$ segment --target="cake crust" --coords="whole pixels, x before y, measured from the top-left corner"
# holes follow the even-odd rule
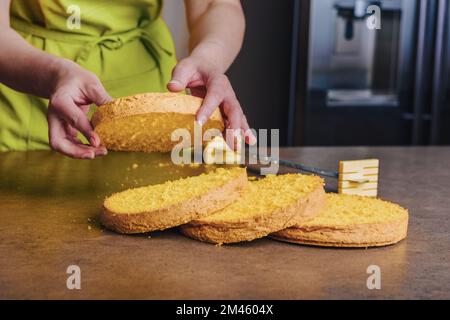
[[[240,197],[247,184],[247,175],[245,170],[242,170],[242,174],[219,187],[213,188],[201,196],[163,208],[147,212],[135,213],[130,214],[116,213],[103,206],[103,210],[100,216],[101,223],[107,228],[114,231],[125,234],[142,233],[166,229],[184,224],[192,220],[206,217],[225,207]]]
[[[92,115],[92,123],[95,129],[100,123],[112,120],[117,118],[152,113],[178,113],[182,114],[195,115],[202,104],[203,99],[190,95],[174,93],[145,93],[116,99],[104,105],[98,107],[97,111]],[[222,123],[222,131],[224,127],[222,115],[217,108],[213,113],[210,118],[211,121],[218,121]]]
[[[300,224],[280,231],[272,234],[271,238],[281,241],[315,246],[359,248],[384,246],[394,244],[406,238],[407,234],[409,216],[406,210],[395,204],[388,203],[399,212],[395,219],[373,223],[359,223],[356,221],[351,224],[337,226],[329,224],[314,224],[312,220],[303,226]],[[367,198],[367,201],[382,201],[378,199]]]

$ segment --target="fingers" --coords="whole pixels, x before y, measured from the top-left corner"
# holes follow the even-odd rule
[[[216,74],[212,75],[201,71],[191,59],[187,58],[179,62],[172,72],[172,79],[167,86],[170,91],[176,92],[184,90],[189,87],[193,95],[204,97],[202,105],[198,111],[196,117],[197,122],[201,125],[204,125],[218,107],[221,106],[224,117],[227,124],[227,128],[239,133],[244,132],[245,140],[248,144],[252,144],[256,143],[256,138],[251,130],[249,130],[249,126],[231,85],[227,77],[223,74]],[[233,138],[227,139],[231,147],[235,147],[233,132]]]
[[[240,135],[242,131],[246,143],[250,145],[254,145],[257,141],[257,140],[253,132],[250,128],[247,121],[246,117],[243,112],[240,104],[236,97],[233,94],[233,97],[229,98],[224,101],[222,109],[227,119],[227,128],[229,128],[236,132],[237,130]]]
[[[64,121],[60,119],[56,113],[50,110],[48,114],[49,134],[49,142],[52,149],[70,157],[84,159],[93,159],[95,156],[106,155],[108,151],[103,147],[95,147],[84,145],[73,135],[75,133],[65,126]]]
[[[246,143],[252,144],[256,143],[256,138],[250,129],[245,116],[228,79],[225,75],[218,75],[208,80],[206,87],[206,94],[202,105],[197,114],[197,121],[202,125],[208,120],[218,106],[221,106],[227,125],[227,129],[231,129],[233,137],[226,137],[229,145],[234,148],[236,147],[235,140],[236,134],[244,133]]]
[[[242,119],[244,116],[242,110],[238,101],[234,96],[233,98],[229,98],[224,101],[222,105],[223,113],[226,115],[227,121],[226,140],[228,145],[234,150],[236,150],[242,146],[238,145],[241,143],[242,131]]]
[[[96,75],[83,69],[76,64],[72,64],[58,81],[58,84],[50,98],[47,116],[49,127],[49,141],[51,148],[70,157],[79,158],[92,159],[97,155],[104,155],[108,152],[104,147],[100,146],[100,138],[93,128],[87,116],[90,104],[102,105],[112,100]],[[89,141],[90,145],[84,145],[77,137],[79,131]]]
[[[88,80],[85,86],[85,94],[88,99],[93,103],[94,103],[98,106],[105,104],[111,101],[112,99],[107,92],[97,77],[94,74],[89,82]]]
[[[197,97],[204,98],[206,94],[206,88],[202,86],[198,87],[193,87],[189,88],[190,90],[190,94],[193,96]]]
[[[175,92],[179,92],[185,90],[189,83],[194,80],[193,77],[196,72],[196,69],[193,63],[188,59],[184,59],[179,62],[174,69],[172,73],[172,80],[168,83],[167,87],[170,91]]]
[[[242,119],[242,124],[241,126],[243,130],[245,139],[245,142],[250,145],[253,145],[257,143],[257,139],[253,132],[250,128],[248,124],[246,116],[244,115]]]
[[[200,108],[197,113],[197,120],[200,125],[204,125],[216,109],[232,95],[235,96],[230,91],[231,87],[225,75],[219,75],[221,76],[216,76],[208,80],[206,87],[207,91],[201,107]]]
[[[228,121],[228,128],[234,130],[238,130],[242,128],[242,119],[244,116],[242,110],[238,101],[236,98],[229,98],[225,99],[222,105],[223,111]]]
[[[68,123],[68,124],[82,133],[90,143],[94,147],[100,147],[100,139],[96,132],[93,130],[92,126],[84,112],[76,105],[71,96],[67,94],[62,94],[51,98],[50,102],[49,109],[57,115],[61,119]]]
[[[102,146],[91,148],[91,147],[84,144],[78,137],[78,130],[77,130],[68,124],[64,122],[64,128],[66,135],[66,139],[70,141],[74,144],[79,146],[85,149],[89,150],[93,149],[96,156],[100,156],[105,155],[107,154],[107,150],[106,148]]]

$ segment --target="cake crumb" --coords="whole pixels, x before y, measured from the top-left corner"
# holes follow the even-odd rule
[[[160,162],[159,164],[158,162],[158,167],[165,167],[169,165],[168,163],[164,163]]]

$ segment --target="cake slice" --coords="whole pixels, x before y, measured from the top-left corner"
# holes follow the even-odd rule
[[[250,181],[245,191],[239,199],[224,209],[210,216],[193,221],[180,227],[181,232],[185,235],[201,241],[219,244],[253,240],[302,222],[315,216],[320,210],[325,202],[324,198],[323,181],[320,177],[295,174],[278,175],[272,175],[257,181]]]
[[[191,136],[190,142],[183,146],[188,147],[192,145],[194,140],[194,130],[195,116],[203,101],[201,98],[183,94],[171,93],[146,93],[128,97],[120,98],[99,107],[92,117],[92,123],[103,144],[107,149],[119,151],[164,152],[169,152],[180,141],[171,141],[171,135],[177,129],[187,129]],[[220,134],[224,129],[224,123],[220,112],[217,108],[210,118],[199,131],[215,128]]]
[[[230,168],[218,168],[213,172],[192,177],[171,181],[161,184],[131,189],[114,194],[104,201],[103,211],[100,218],[103,225],[111,230],[122,233],[140,233],[161,230],[183,224],[195,219],[203,218],[227,206],[238,198],[247,184],[247,176],[245,168],[234,167]]]
[[[390,245],[398,242],[406,237],[408,225],[408,211],[396,204],[378,199],[361,196],[338,194],[326,194],[327,206],[318,216],[311,220],[303,223],[298,224],[293,227],[274,233],[272,237],[279,240],[295,243],[320,246],[347,247],[368,247]]]

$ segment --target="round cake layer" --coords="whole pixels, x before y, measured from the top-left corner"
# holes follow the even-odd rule
[[[140,233],[164,229],[180,225],[195,219],[203,218],[225,207],[240,197],[247,183],[247,176],[245,168],[234,167],[230,168],[219,168],[210,173],[168,182],[161,184],[126,190],[112,195],[105,200],[101,217],[101,222],[109,229],[122,233]]]
[[[317,216],[311,220],[280,231],[270,235],[275,239],[295,243],[322,246],[349,247],[361,247],[382,246],[396,243],[405,238],[407,234],[408,222],[408,214],[407,210],[396,204],[379,199],[361,196],[337,194],[326,194],[327,203],[326,208]]]
[[[99,107],[92,117],[92,122],[95,130],[99,135],[104,146],[111,150],[121,151],[170,152],[174,146],[179,143],[178,137],[172,142],[172,133],[178,129],[187,129],[190,135],[190,140],[184,147],[192,146],[194,139],[194,132],[195,116],[203,101],[201,98],[183,94],[169,93],[147,93],[118,99]],[[208,121],[200,129],[202,136],[207,129],[216,129],[218,134],[224,130],[224,123],[220,112],[217,108]]]
[[[183,234],[202,241],[219,244],[224,243],[231,243],[243,241],[248,241],[265,236],[271,233],[302,222],[312,218],[322,209],[324,202],[323,178],[297,174],[285,174],[287,175],[269,176],[260,180],[250,182],[241,197],[230,205],[214,214],[203,219],[198,219],[180,227]]]

